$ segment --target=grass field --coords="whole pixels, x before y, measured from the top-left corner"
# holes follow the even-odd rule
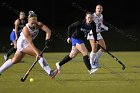
[[[121,70],[121,65],[119,64],[107,54],[105,53],[100,60],[100,62],[102,66],[95,74],[89,75],[86,68],[84,64],[83,65],[82,57],[80,54],[74,59],[69,63],[64,65],[62,69],[60,74],[57,75],[55,79],[52,80],[42,69],[39,64],[36,64],[35,68],[33,68],[33,70],[25,82],[20,82],[20,79],[25,73],[34,60],[34,58],[27,56],[22,60],[24,60],[23,64],[22,62],[18,64],[15,65],[3,73],[0,77],[0,93],[140,93],[140,52],[112,52],[112,55],[113,54],[124,63],[126,64],[126,70]],[[43,55],[47,58],[47,59],[50,66],[54,69],[55,67],[55,63],[61,60],[67,53],[47,53]],[[2,65],[4,61],[3,58],[3,54],[0,54],[0,65]],[[30,83],[29,80],[31,77],[34,78],[34,82]]]

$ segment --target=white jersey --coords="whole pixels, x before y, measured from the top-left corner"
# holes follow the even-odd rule
[[[24,32],[21,32],[17,42],[17,49],[18,51],[22,51],[26,48],[28,47],[28,43],[23,33]],[[26,24],[26,28],[27,27],[33,41],[33,39],[35,39],[39,32],[39,29],[37,28],[33,30],[31,29],[30,28],[28,24]]]
[[[103,38],[100,32],[101,32],[101,28],[106,29],[104,30],[108,30],[108,27],[103,24],[103,15],[101,13],[98,17],[98,14],[97,16],[95,12],[93,15],[93,21],[94,21],[96,25],[97,39],[98,40],[103,39]],[[94,41],[93,32],[91,30],[90,33],[89,32],[87,39],[90,40],[88,39],[93,39]]]
[[[106,29],[104,30],[108,30],[108,27],[103,24],[103,15],[102,14],[98,15],[97,16],[95,12],[93,15],[93,19],[96,24],[96,32],[101,32],[101,28]]]
[[[101,13],[100,16],[96,15],[96,13],[93,14],[93,19],[96,24],[96,32],[99,32],[101,29],[102,24],[103,26],[103,15]]]
[[[93,16],[93,21],[94,21],[96,25],[97,39],[98,40],[103,39],[102,35],[98,32],[100,32],[103,25],[103,15],[101,13],[100,16],[99,16],[94,13]],[[89,39],[93,39],[94,41],[93,33],[94,32],[90,31],[87,37],[88,41]]]
[[[39,32],[39,29],[37,28],[33,30],[31,29],[30,28],[28,24],[26,24],[26,28],[27,27],[33,41],[33,39],[35,39]],[[20,34],[20,38],[25,39],[25,37],[22,31]]]

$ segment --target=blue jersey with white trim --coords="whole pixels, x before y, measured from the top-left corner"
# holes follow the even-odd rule
[[[26,20],[17,19],[19,20],[18,31],[21,32],[23,28],[24,27],[26,22],[24,21]],[[15,28],[12,30],[15,31]]]
[[[73,38],[85,40],[86,39],[89,32],[92,31],[93,31],[93,35],[96,41],[97,39],[96,26],[95,22],[93,20],[90,25],[87,25],[84,19],[84,21],[83,21],[78,21],[72,24],[68,27],[68,37],[71,38],[72,37]]]

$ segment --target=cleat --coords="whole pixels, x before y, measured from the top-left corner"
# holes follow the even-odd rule
[[[59,62],[57,62],[56,65],[56,67],[58,71],[58,73],[60,73],[61,67],[59,64]]]
[[[52,79],[57,75],[58,71],[57,68],[56,70],[52,71],[54,70],[51,70],[49,75]]]
[[[4,60],[7,61],[8,59],[7,54],[4,55]]]
[[[89,74],[91,74],[95,73],[98,69],[99,68],[93,68],[90,70],[88,70]]]
[[[99,64],[98,60],[95,59],[93,65],[92,69],[93,68],[101,68],[100,64]]]
[[[92,69],[94,69],[98,68],[96,65],[92,65]]]

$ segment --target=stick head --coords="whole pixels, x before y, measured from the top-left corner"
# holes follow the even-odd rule
[[[21,77],[21,82],[24,82],[26,80],[22,78]]]
[[[124,69],[126,68],[124,64],[123,65],[122,70],[126,70]]]

